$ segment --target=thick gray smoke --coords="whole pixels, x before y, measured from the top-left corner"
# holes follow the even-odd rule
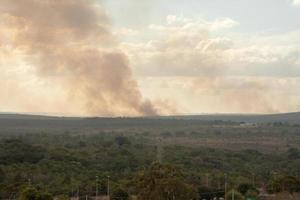
[[[60,84],[72,99],[80,100],[85,106],[88,113],[96,115],[108,116],[125,115],[137,116],[140,115],[155,115],[157,112],[151,102],[143,99],[136,82],[132,75],[126,55],[114,48],[116,42],[111,34],[109,21],[103,9],[93,1],[89,0],[2,0],[0,6],[0,11],[6,28],[10,29],[13,35],[11,38],[10,45],[24,54],[24,58],[27,64],[33,67],[36,74],[42,79],[56,77]]]

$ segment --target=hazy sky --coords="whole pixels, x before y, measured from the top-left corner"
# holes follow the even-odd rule
[[[187,113],[267,113],[300,111],[300,0],[186,0],[106,0],[98,1],[68,0],[61,4],[53,0],[43,1],[51,3],[45,5],[38,0],[25,0],[29,6],[20,8],[19,1],[4,0],[0,5],[2,23],[0,33],[0,82],[1,86],[0,111],[58,113],[82,115],[141,115]],[[36,16],[42,17],[44,13],[49,13],[50,20],[37,20]],[[28,27],[35,31],[27,31]],[[89,59],[97,60],[90,63]],[[57,49],[66,49],[63,52]]]

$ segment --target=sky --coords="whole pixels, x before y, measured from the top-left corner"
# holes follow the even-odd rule
[[[294,0],[186,0],[98,0],[94,1],[76,0],[68,0],[61,2],[53,0],[24,0],[23,4],[16,0],[3,0],[0,4],[1,17],[0,26],[0,82],[1,86],[0,103],[0,112],[50,113],[62,115],[133,116],[212,113],[278,113],[300,111],[300,0]]]

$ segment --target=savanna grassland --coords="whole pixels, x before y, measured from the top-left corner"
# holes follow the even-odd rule
[[[170,181],[170,187],[186,188],[185,192],[195,199],[214,192],[224,195],[225,173],[228,190],[234,188],[238,189],[246,184],[257,189],[262,188],[271,193],[285,191],[295,192],[299,190],[300,158],[300,126],[294,123],[269,122],[255,123],[233,121],[174,118],[66,118],[12,115],[2,115],[0,121],[0,196],[5,199],[21,196],[23,191],[30,185],[34,187],[39,191],[56,196],[64,195],[69,196],[83,195],[95,196],[96,184],[99,188],[99,195],[105,195],[107,191],[107,177],[110,177],[110,189],[117,199],[121,196],[145,196],[143,183],[156,174],[150,172],[157,170],[175,173],[177,178],[175,182],[167,177],[161,182]],[[239,191],[243,196],[247,192]],[[282,187],[287,182],[291,185]]]

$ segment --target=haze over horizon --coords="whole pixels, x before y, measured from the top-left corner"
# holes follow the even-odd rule
[[[60,113],[64,115],[85,116],[142,116],[205,113],[279,113],[296,112],[300,110],[300,0],[253,0],[229,1],[214,0],[210,1],[194,0],[185,1],[175,0],[150,1],[146,0],[67,0],[63,1],[51,0],[2,0],[0,4],[0,84],[1,88],[0,99],[0,112],[31,113]]]

